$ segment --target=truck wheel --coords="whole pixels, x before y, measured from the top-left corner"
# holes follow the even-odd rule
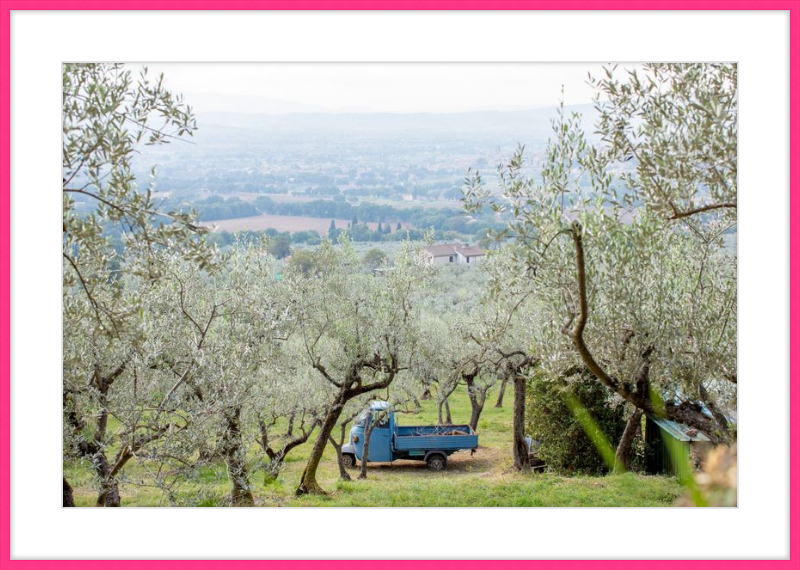
[[[351,454],[344,454],[342,457],[342,462],[345,468],[350,469],[355,468],[356,464],[356,458]]]
[[[426,461],[428,468],[432,471],[443,471],[446,469],[447,461],[446,456],[438,454],[433,454],[428,457]]]

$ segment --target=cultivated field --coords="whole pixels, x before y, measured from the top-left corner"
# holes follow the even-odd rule
[[[277,481],[265,485],[263,473],[258,471],[258,462],[263,456],[256,444],[251,447],[251,480],[257,506],[264,506],[595,506],[671,506],[684,491],[675,478],[630,474],[600,477],[577,476],[567,477],[551,474],[520,474],[511,469],[511,434],[512,412],[510,398],[502,409],[494,408],[494,399],[490,396],[478,426],[480,447],[473,457],[467,452],[458,452],[449,458],[446,472],[431,473],[422,462],[398,461],[392,464],[378,464],[369,468],[367,480],[355,480],[358,471],[352,470],[353,481],[339,481],[334,450],[328,445],[317,478],[328,495],[296,498],[294,494],[313,442],[309,442],[297,448],[288,456],[285,468]],[[220,462],[213,467],[202,468],[197,479],[201,483],[191,482],[179,491],[180,503],[201,506],[224,506],[229,489],[225,465]],[[76,506],[93,506],[97,493],[93,488],[90,465],[70,462],[64,464],[64,473],[74,487]],[[160,493],[152,489],[132,484],[121,484],[122,506],[156,506],[165,503]],[[425,401],[420,415],[399,415],[401,425],[436,423],[436,407],[434,401]],[[451,399],[454,423],[465,423],[469,417],[469,403],[465,389],[460,389]],[[132,483],[138,482],[142,467],[133,463],[125,471]]]
[[[201,225],[211,228],[216,232],[234,232],[242,230],[258,231],[272,228],[280,232],[287,231],[293,232],[300,231],[314,230],[322,235],[327,234],[332,219],[300,216],[286,216],[266,214],[255,216],[202,222]],[[335,219],[336,228],[345,229],[350,220]],[[376,230],[378,222],[368,222],[369,229]],[[397,222],[390,223],[393,232],[396,228]],[[409,228],[410,224],[403,222],[401,227]]]

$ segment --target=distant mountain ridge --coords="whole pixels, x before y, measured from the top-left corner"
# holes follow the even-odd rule
[[[199,125],[248,129],[277,131],[298,130],[368,132],[373,131],[400,133],[407,132],[425,133],[437,132],[486,132],[496,131],[525,132],[530,135],[547,137],[551,131],[551,120],[557,116],[557,108],[553,106],[531,110],[487,110],[453,113],[350,113],[304,112],[278,114],[213,112],[197,113]],[[588,132],[592,132],[597,113],[591,104],[565,107],[567,113],[576,112],[581,113]]]

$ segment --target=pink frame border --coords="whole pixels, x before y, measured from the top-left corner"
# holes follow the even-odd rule
[[[800,29],[797,18],[800,11],[800,1],[704,0],[696,2],[685,0],[509,0],[494,2],[487,0],[270,0],[266,1],[244,0],[222,1],[216,0],[0,0],[0,431],[0,567],[11,569],[54,568],[68,569],[169,568],[238,569],[264,567],[275,569],[295,569],[314,564],[306,561],[231,561],[154,560],[148,561],[10,560],[10,183],[10,11],[15,10],[266,10],[521,10],[767,10],[790,11],[790,298],[800,299],[800,269],[791,265],[791,252],[797,252],[800,241],[800,115],[797,111],[800,103]],[[790,303],[790,357],[797,357],[790,365],[790,560],[762,561],[700,560],[672,561],[447,561],[423,562],[413,561],[319,561],[319,567],[334,569],[373,568],[377,565],[397,569],[426,568],[467,570],[489,565],[510,570],[536,568],[596,568],[600,569],[648,567],[653,570],[667,570],[703,568],[779,569],[800,568],[800,505],[797,491],[800,487],[800,385],[797,360],[800,355],[797,336],[800,319],[798,305]]]

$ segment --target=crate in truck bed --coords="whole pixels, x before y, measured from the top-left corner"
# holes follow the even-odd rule
[[[469,425],[452,425],[450,426],[397,426],[394,440],[394,448],[399,451],[424,450],[452,450],[475,449],[478,444],[478,435]]]

